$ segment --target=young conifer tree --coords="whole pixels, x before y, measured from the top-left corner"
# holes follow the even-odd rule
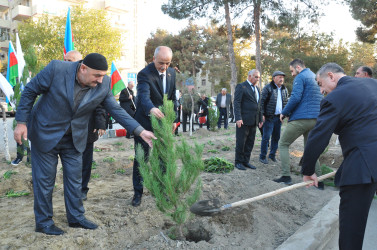
[[[216,107],[214,108],[211,100],[209,100],[208,107],[208,114],[207,118],[209,119],[210,130],[212,131],[216,131],[217,129],[217,124],[219,116],[219,112],[216,112]]]
[[[201,192],[202,184],[199,175],[203,171],[204,167],[202,159],[203,145],[196,144],[193,148],[183,138],[180,143],[176,141],[172,131],[173,123],[175,119],[175,113],[173,109],[173,103],[167,100],[166,94],[164,100],[164,105],[159,108],[164,113],[165,117],[159,120],[153,116],[151,116],[153,130],[155,135],[158,139],[153,141],[153,147],[148,161],[144,161],[144,153],[140,145],[137,149],[136,157],[140,165],[140,172],[143,178],[143,184],[151,193],[155,198],[158,209],[173,220],[178,226],[178,230],[179,238],[184,239],[183,226],[189,215],[189,207],[198,200]],[[178,165],[179,161],[183,164]]]

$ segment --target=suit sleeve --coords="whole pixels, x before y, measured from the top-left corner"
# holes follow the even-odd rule
[[[235,119],[236,121],[241,120],[242,120],[241,113],[241,104],[243,91],[242,90],[242,84],[238,84],[236,87],[234,97],[234,111]]]
[[[310,132],[307,143],[305,147],[301,172],[304,175],[311,176],[315,171],[315,164],[320,155],[322,154],[328,144],[335,129],[340,120],[340,116],[338,111],[334,105],[326,100],[322,100],[321,106],[321,110],[314,129]]]
[[[286,116],[290,116],[292,112],[296,109],[297,106],[300,102],[302,98],[304,88],[303,85],[303,80],[300,78],[296,77],[295,81],[294,82],[292,91],[291,96],[287,104],[283,110],[282,109],[282,114]]]
[[[105,108],[118,123],[122,126],[128,131],[138,136],[143,129],[144,131],[144,128],[125,111],[116,101],[110,89],[109,89],[107,94],[103,102],[103,104]]]
[[[124,88],[121,92],[119,97],[119,101],[121,102],[125,102],[129,101],[129,95],[127,89],[128,88]]]
[[[106,111],[102,105],[99,105],[95,110],[95,129],[101,129],[105,130],[106,128]]]
[[[138,83],[137,85],[138,105],[138,109],[142,110],[145,116],[149,115],[151,109],[155,107],[152,102],[150,98],[150,84],[152,84],[150,81],[149,77],[142,71],[138,73],[137,78]]]
[[[55,69],[56,61],[52,61],[28,83],[22,93],[20,101],[17,110],[15,120],[21,122],[27,122],[35,101],[38,95],[46,93],[49,89],[51,85],[53,77],[53,73]]]

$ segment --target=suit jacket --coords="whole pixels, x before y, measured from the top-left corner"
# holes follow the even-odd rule
[[[19,122],[27,122],[28,132],[28,137],[31,141],[33,145],[43,152],[48,152],[56,146],[71,125],[73,143],[76,149],[80,152],[84,151],[87,143],[88,127],[88,123],[89,119],[96,107],[102,104],[109,113],[124,127],[129,131],[133,131],[140,125],[125,112],[117,103],[111,91],[110,77],[104,76],[102,83],[89,90],[83,98],[75,113],[73,112],[74,104],[74,86],[77,69],[80,62],[74,62],[52,61],[27,84],[22,94],[15,119]],[[33,106],[35,99],[40,93],[41,96],[36,104]]]
[[[152,131],[152,127],[150,117],[150,110],[155,107],[158,108],[163,105],[163,87],[160,81],[159,74],[154,64],[155,63],[151,63],[138,73],[137,78],[137,95],[138,95],[136,107],[137,106],[134,118],[146,129]],[[169,67],[165,73],[166,75],[166,83],[167,99],[173,101],[173,103],[176,103],[176,88],[175,83],[176,77],[175,70]]]
[[[259,97],[258,103],[254,93],[248,81],[244,81],[246,82],[241,83],[236,86],[234,98],[234,107],[235,121],[242,120],[244,125],[248,125],[257,126],[262,120],[262,115],[260,107],[261,97],[259,88],[256,85],[255,88],[258,91]]]
[[[366,78],[357,78],[346,76],[339,80],[336,88],[323,99],[319,116],[315,127],[309,135],[308,141],[305,148],[302,171],[303,175],[312,175],[314,171],[315,162],[328,144],[332,134],[334,133],[339,135],[339,139],[344,159],[336,174],[335,180],[335,184],[339,186],[370,183],[377,182],[377,131],[376,127],[377,121],[377,90],[376,92],[377,80]]]
[[[122,108],[126,110],[126,112],[132,116],[134,115],[136,109],[133,102],[135,99],[134,93],[133,90],[132,90],[127,87],[121,91],[119,98],[120,105]],[[133,98],[132,100],[128,98],[132,94]],[[128,94],[130,93],[130,95]]]
[[[103,107],[102,105],[99,105],[95,110],[89,120],[88,125],[88,132],[87,143],[93,143],[98,140],[99,136],[98,137],[98,132],[99,128],[105,130],[107,125],[106,120],[106,111]],[[98,131],[94,132],[93,133],[94,129]]]
[[[230,110],[231,102],[232,104],[231,95],[227,93],[226,96],[226,106],[227,114],[229,114]],[[222,95],[220,92],[217,96],[216,101],[216,105],[218,109],[221,107],[221,101]]]

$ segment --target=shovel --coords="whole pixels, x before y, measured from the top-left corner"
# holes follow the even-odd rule
[[[314,182],[315,181],[305,181],[307,182],[302,182],[286,187],[282,188],[251,198],[232,203],[226,204],[221,207],[219,199],[203,200],[199,201],[195,203],[190,207],[190,211],[196,215],[205,216],[211,216],[220,212],[227,209],[236,207],[256,201],[260,200],[280,194],[298,188],[306,186]],[[318,182],[323,180],[334,176],[337,171],[332,172],[318,177]]]

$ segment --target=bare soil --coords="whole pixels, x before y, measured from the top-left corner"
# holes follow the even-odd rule
[[[168,236],[173,223],[156,208],[153,197],[145,189],[141,206],[137,208],[131,206],[132,193],[133,140],[122,138],[100,139],[95,145],[99,152],[94,152],[94,159],[98,165],[92,172],[93,176],[89,185],[88,201],[84,201],[86,217],[99,225],[99,229],[93,230],[76,229],[68,227],[65,212],[62,178],[63,174],[59,163],[55,189],[53,195],[54,217],[55,224],[67,232],[62,236],[49,236],[35,232],[32,189],[31,168],[23,163],[15,167],[3,161],[0,164],[0,249],[174,249],[178,248],[189,249],[273,249],[277,247],[309,220],[337,193],[336,188],[326,187],[324,192],[313,187],[298,189],[250,204],[228,210],[211,217],[192,216],[185,226],[186,232],[186,241],[171,240]],[[273,182],[273,179],[280,176],[280,162],[275,163],[271,161],[266,165],[258,162],[261,138],[258,131],[251,161],[258,169],[242,171],[236,169],[226,174],[203,173],[201,177],[203,181],[203,190],[201,199],[217,198],[225,204],[249,198],[284,187],[286,185]],[[196,142],[205,144],[204,159],[215,155],[234,163],[235,129],[232,124],[231,128],[212,133],[204,129],[197,129],[191,138],[185,133],[176,139],[180,141],[184,136],[190,143]],[[302,181],[299,171],[298,163],[303,152],[302,137],[291,146],[291,165],[293,182],[297,183]],[[337,169],[342,159],[339,146],[334,146],[335,136],[330,143],[331,147],[321,158],[321,163]],[[4,195],[10,190],[32,192],[28,197],[8,198]],[[4,173],[10,170],[17,172],[8,179],[3,178]],[[231,151],[222,151],[223,146],[229,146]],[[111,163],[111,158],[116,160]],[[0,154],[1,160],[4,155]]]

